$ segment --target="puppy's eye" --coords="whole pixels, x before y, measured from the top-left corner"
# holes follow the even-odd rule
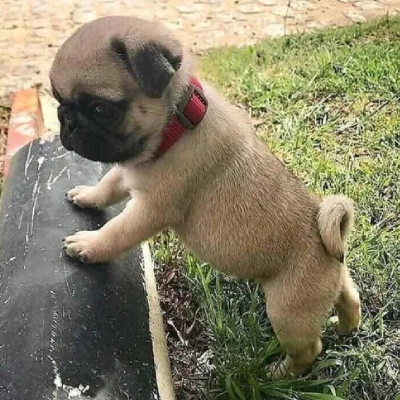
[[[93,102],[90,106],[90,111],[92,115],[98,118],[103,119],[109,119],[113,117],[114,111],[113,107],[111,105],[101,102]]]

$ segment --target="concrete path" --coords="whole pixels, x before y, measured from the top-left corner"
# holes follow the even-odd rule
[[[149,19],[157,18],[162,20],[169,26],[182,32],[188,45],[197,52],[213,47],[224,45],[243,45],[252,43],[267,36],[278,36],[290,33],[307,31],[333,25],[342,25],[358,22],[363,22],[370,18],[388,14],[400,13],[400,0],[232,0],[80,0],[51,1],[47,0],[0,0],[0,98],[15,90],[37,84],[48,86],[47,73],[57,48],[78,26],[97,17],[116,14],[131,15]]]

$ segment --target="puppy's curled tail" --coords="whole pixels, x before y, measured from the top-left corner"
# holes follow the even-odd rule
[[[342,195],[331,195],[326,197],[322,200],[317,218],[317,222],[322,240],[328,252],[342,263],[344,262],[344,256],[347,244],[347,240],[354,223],[354,204],[350,199]]]

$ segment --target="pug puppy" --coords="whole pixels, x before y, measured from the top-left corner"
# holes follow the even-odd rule
[[[196,255],[232,276],[256,280],[263,288],[271,324],[287,354],[285,360],[272,371],[271,378],[278,379],[307,372],[322,350],[320,331],[328,312],[335,305],[338,313],[338,328],[340,332],[348,332],[358,327],[360,319],[360,305],[359,296],[344,261],[348,237],[353,224],[354,210],[352,201],[345,196],[334,195],[321,199],[310,193],[267,149],[265,144],[254,134],[251,122],[246,113],[230,104],[210,85],[196,78],[191,58],[175,35],[159,23],[128,17],[105,17],[84,25],[59,49],[51,69],[50,78],[55,98],[59,101],[58,115],[61,125],[61,139],[65,148],[91,160],[114,164],[96,186],[79,186],[70,190],[66,196],[74,205],[84,208],[102,208],[129,198],[124,210],[98,230],[79,232],[65,239],[66,254],[87,263],[99,263],[115,258],[166,228],[172,228]]]

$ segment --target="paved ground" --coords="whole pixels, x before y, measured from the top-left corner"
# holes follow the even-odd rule
[[[97,17],[113,14],[133,15],[149,19],[158,18],[174,29],[182,31],[188,45],[195,51],[201,51],[211,47],[223,45],[242,45],[252,43],[261,38],[268,36],[277,36],[289,33],[316,29],[330,25],[343,25],[356,22],[363,22],[367,19],[388,13],[400,13],[400,0],[216,0],[82,0],[65,0],[61,3],[48,0],[0,0],[0,11],[0,80],[0,98],[17,89],[35,84],[43,84],[47,87],[47,72],[57,48],[78,26]]]

